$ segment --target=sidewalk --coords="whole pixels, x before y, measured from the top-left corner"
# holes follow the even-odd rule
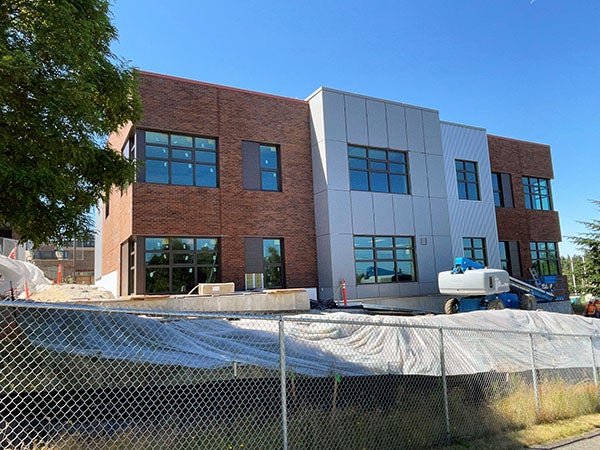
[[[595,430],[580,436],[567,438],[557,441],[535,446],[529,447],[527,448],[542,450],[595,450],[600,449],[600,430]]]

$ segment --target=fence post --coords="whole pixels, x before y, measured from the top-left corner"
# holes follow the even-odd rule
[[[451,441],[451,433],[450,426],[449,409],[448,396],[446,375],[445,360],[444,344],[443,335],[443,329],[439,327],[440,351],[440,366],[442,382],[443,396],[443,403],[445,419],[446,439],[446,445],[449,445]]]
[[[541,414],[541,406],[539,393],[538,386],[537,372],[536,368],[535,359],[534,346],[533,335],[531,332],[529,335],[530,339],[531,355],[531,362],[532,378],[535,398],[537,411],[539,417]]]
[[[596,360],[595,356],[594,343],[594,337],[590,335],[591,351],[592,360],[593,374],[593,378],[596,391],[597,401],[599,396],[598,387],[598,377]]]
[[[284,324],[283,317],[280,317],[279,324],[279,336],[280,358],[280,373],[281,395],[282,428],[282,446],[283,450],[288,450],[287,410],[287,403],[286,380],[285,354],[284,329]]]

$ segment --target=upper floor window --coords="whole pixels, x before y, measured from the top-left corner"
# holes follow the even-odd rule
[[[464,257],[468,258],[474,261],[477,261],[487,267],[487,258],[486,245],[485,238],[473,237],[463,237],[463,243]]]
[[[478,174],[477,163],[472,161],[456,160],[455,162],[457,179],[458,195],[460,199],[471,200],[479,200],[480,198],[478,179]]]
[[[278,146],[247,141],[242,141],[242,157],[243,185],[244,189],[252,190],[275,191],[281,191],[281,174],[280,151]]]
[[[492,172],[492,181],[494,201],[495,206],[502,207],[506,207],[513,208],[513,202],[511,182],[511,175],[507,173],[496,173]]]
[[[145,160],[144,171],[144,182],[153,183],[209,187],[217,187],[217,145],[215,139],[195,136],[191,136],[145,131],[144,136],[144,156]]]
[[[552,205],[550,189],[550,182],[548,179],[529,177],[523,177],[523,182],[525,201],[525,206],[527,209],[546,210],[552,210]]]
[[[409,194],[409,179],[407,155],[406,152],[351,146],[348,146],[348,152],[350,179],[350,188],[354,190],[403,194]]]
[[[499,206],[500,207],[504,206],[504,197],[499,173],[492,173],[492,180],[493,190],[494,202],[495,206]]]
[[[560,262],[558,252],[558,245],[554,242],[530,242],[530,246],[532,265],[538,275],[558,275],[559,273]]]
[[[415,255],[413,238],[408,236],[354,236],[355,271],[357,284],[366,284],[416,281],[416,272]]]

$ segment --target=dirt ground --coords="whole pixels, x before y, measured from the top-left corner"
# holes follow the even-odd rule
[[[30,295],[30,300],[48,302],[61,302],[70,301],[114,299],[113,294],[109,291],[95,286],[87,285],[65,284],[57,284],[44,287]]]

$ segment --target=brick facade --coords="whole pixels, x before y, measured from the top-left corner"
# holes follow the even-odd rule
[[[109,216],[103,223],[103,274],[119,269],[120,246],[132,236],[190,236],[219,237],[221,241],[221,277],[224,282],[234,281],[236,289],[243,289],[245,284],[244,237],[284,238],[285,287],[313,287],[317,286],[316,250],[309,115],[308,104],[302,101],[256,93],[142,72],[140,76],[140,90],[143,107],[143,118],[134,128],[157,131],[199,135],[216,138],[218,142],[218,188],[211,188],[143,183],[133,184],[124,195],[115,192],[111,197]],[[242,140],[278,145],[280,150],[282,192],[250,191],[242,189]],[[110,138],[112,147],[120,150],[132,128]]]
[[[491,171],[501,173],[507,173],[511,175],[511,185],[514,204],[514,208],[495,207],[499,241],[517,241],[519,245],[520,260],[524,279],[528,277],[532,262],[530,250],[530,242],[561,242],[561,234],[558,211],[553,211],[526,209],[525,204],[524,191],[522,177],[526,176],[553,180],[553,171],[550,147],[547,145],[488,135],[488,143]]]

